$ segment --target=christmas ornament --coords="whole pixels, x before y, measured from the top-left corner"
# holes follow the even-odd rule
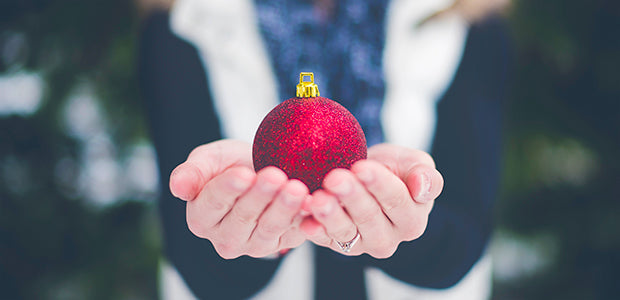
[[[334,101],[320,96],[318,87],[314,82],[314,74],[302,72],[297,87],[296,97],[288,99],[271,110],[260,124],[255,136],[253,146],[253,163],[256,171],[268,166],[275,166],[283,170],[290,179],[298,179],[308,186],[311,193],[319,188],[326,174],[334,168],[350,168],[353,163],[367,157],[367,149],[365,136],[358,122],[352,114],[341,105]],[[311,81],[304,81],[307,77]]]

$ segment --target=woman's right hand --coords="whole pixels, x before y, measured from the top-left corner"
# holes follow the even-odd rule
[[[196,236],[210,240],[218,254],[225,259],[231,259],[244,255],[255,257],[265,257],[286,249],[297,247],[305,241],[305,235],[299,229],[302,203],[309,197],[309,191],[303,183],[297,180],[289,180],[283,171],[275,167],[267,167],[257,173],[253,171],[251,156],[251,146],[245,142],[230,140],[222,140],[196,147],[190,154],[186,161],[175,168],[171,175],[169,184],[172,195],[188,202],[186,216],[189,229]]]

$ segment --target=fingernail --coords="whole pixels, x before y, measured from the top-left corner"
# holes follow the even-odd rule
[[[283,196],[284,204],[289,207],[291,208],[295,208],[299,207],[300,204],[302,199],[298,196],[290,193],[288,192],[284,192]]]
[[[185,177],[186,181],[190,179],[190,174],[186,169],[186,167],[178,167],[174,169],[170,177],[172,178],[170,179],[177,179]]]
[[[260,190],[267,193],[275,191],[278,187],[279,186],[275,183],[265,179],[262,179],[258,184],[258,188],[259,186]]]
[[[350,182],[348,181],[350,180],[343,180],[343,181],[332,187],[330,190],[339,195],[346,195],[350,192],[352,187]]]
[[[430,193],[431,186],[431,182],[430,178],[427,173],[421,173],[421,177],[420,190],[416,198],[418,202],[424,203],[430,200],[428,197]]]
[[[191,180],[189,173],[185,168],[181,168],[177,167],[173,171],[170,176],[170,185],[171,191],[174,196],[184,200],[188,200],[192,197],[191,192],[188,188],[186,184],[183,183]]]
[[[374,176],[372,172],[369,170],[365,170],[358,173],[357,174],[358,179],[364,183],[369,184],[367,183],[371,183],[374,179]]]
[[[318,212],[321,217],[326,217],[331,213],[333,209],[333,205],[331,201],[327,201],[324,205],[318,208]]]
[[[178,167],[174,169],[171,175],[171,178],[178,176],[181,172]]]

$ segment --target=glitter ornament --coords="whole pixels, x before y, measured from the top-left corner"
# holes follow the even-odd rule
[[[253,163],[256,171],[268,166],[275,166],[283,170],[290,179],[298,179],[308,186],[311,193],[319,188],[326,174],[334,168],[350,168],[353,163],[367,157],[367,149],[365,136],[358,122],[352,114],[341,105],[334,101],[320,96],[318,87],[314,82],[314,74],[302,72],[300,76],[300,82],[297,86],[296,97],[288,99],[277,106],[263,119],[255,135],[253,146]],[[304,81],[307,77],[311,81]]]

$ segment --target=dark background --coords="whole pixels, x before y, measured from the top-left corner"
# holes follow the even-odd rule
[[[0,299],[152,299],[157,297],[157,271],[161,253],[158,223],[154,203],[157,187],[152,151],[141,110],[135,70],[137,36],[146,11],[138,9],[128,0],[84,1],[21,0],[0,2]],[[620,40],[620,2],[612,0],[579,1],[575,0],[516,0],[508,12],[515,53],[515,73],[507,111],[502,192],[496,206],[497,230],[490,248],[495,264],[494,299],[611,299],[620,294],[620,181]],[[24,88],[11,93],[23,77],[40,88],[42,95],[34,110],[7,108],[6,98],[19,98]],[[85,120],[74,120],[76,115],[90,116]]]

